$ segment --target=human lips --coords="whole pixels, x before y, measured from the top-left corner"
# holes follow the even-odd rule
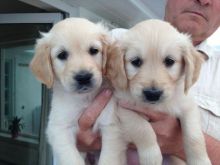
[[[197,11],[192,11],[188,10],[190,11],[185,11],[185,13],[189,13],[192,14],[197,15],[203,18],[207,21],[208,21],[207,17],[202,13]]]

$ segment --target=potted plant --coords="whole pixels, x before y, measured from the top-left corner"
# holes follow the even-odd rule
[[[23,129],[24,125],[22,122],[21,124],[22,118],[20,118],[16,116],[11,120],[11,121],[9,125],[9,128],[8,128],[11,133],[11,137],[14,139],[18,137],[19,133]]]

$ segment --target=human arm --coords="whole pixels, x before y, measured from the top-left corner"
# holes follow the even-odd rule
[[[100,138],[99,133],[96,133],[92,132],[92,127],[94,124],[99,115],[102,111],[110,99],[112,95],[112,92],[108,89],[104,89],[101,93],[97,95],[97,96],[91,104],[84,112],[81,116],[79,120],[79,131],[77,135],[77,145],[80,151],[90,151],[99,150],[101,147],[101,142]]]
[[[150,121],[155,132],[156,133],[158,142],[161,148],[161,150],[163,154],[174,155],[184,160],[185,160],[185,156],[183,146],[182,134],[180,125],[179,121],[175,118],[163,113],[155,112],[148,110],[145,108],[134,106],[127,103],[125,103],[121,102],[120,105],[127,109],[133,110],[137,112],[142,114],[142,115],[147,117]],[[204,135],[206,143],[207,151],[213,165],[219,165],[220,163],[220,141],[219,141],[208,135],[204,133]]]
[[[206,142],[207,147],[207,151],[211,161],[213,165],[219,165],[220,163],[220,141],[217,140],[211,136],[207,134],[204,134]]]

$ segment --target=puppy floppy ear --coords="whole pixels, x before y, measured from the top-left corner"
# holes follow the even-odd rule
[[[191,44],[190,49],[189,47],[187,51],[186,49],[184,56],[183,57],[185,65],[185,84],[184,91],[186,95],[189,89],[197,80],[199,76],[200,71],[202,63],[204,62],[204,57],[205,57],[202,53],[198,52]]]
[[[30,64],[30,67],[32,71],[37,78],[39,80],[49,88],[51,88],[53,84],[54,78],[54,74],[53,74],[51,58],[50,53],[50,46],[48,42],[47,42],[45,38],[44,38],[37,40],[37,42],[35,50],[35,54]]]
[[[102,35],[101,38],[103,48],[102,49],[102,70],[103,74],[106,74],[106,69],[107,57],[107,53],[109,48],[110,42],[111,44],[110,37],[106,35]]]
[[[128,87],[128,81],[125,68],[125,52],[118,43],[113,43],[109,48],[107,54],[107,55],[106,74],[108,79],[110,80],[114,88],[122,90],[126,90]]]

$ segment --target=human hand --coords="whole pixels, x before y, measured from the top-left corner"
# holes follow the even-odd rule
[[[94,124],[99,115],[102,111],[110,99],[112,95],[112,93],[109,89],[105,89],[99,94],[98,94],[93,102],[84,112],[81,116],[79,120],[79,131],[77,135],[77,145],[80,151],[90,151],[99,150],[101,147],[101,138],[98,132],[96,133],[95,134],[92,130],[92,127]]]
[[[121,101],[120,103],[119,101],[119,105],[127,109],[135,111],[140,114],[148,120],[151,124],[157,136],[157,140],[163,154],[175,155],[183,159],[184,159],[184,155],[183,144],[181,127],[178,119],[175,118],[167,114],[153,111],[144,107],[140,107],[135,105],[131,105],[125,102]]]

